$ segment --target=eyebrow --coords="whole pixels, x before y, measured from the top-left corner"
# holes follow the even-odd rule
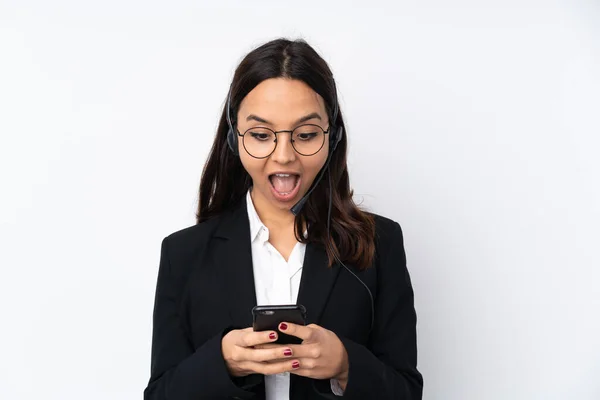
[[[314,112],[312,113],[307,115],[303,117],[302,117],[295,122],[295,124],[299,124],[308,120],[316,118],[317,119],[322,120],[321,116],[318,113]],[[271,125],[273,124],[265,119],[253,114],[249,114],[245,121],[249,121],[252,120]]]

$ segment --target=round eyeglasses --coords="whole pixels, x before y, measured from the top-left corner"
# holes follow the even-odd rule
[[[238,130],[238,136],[242,137],[243,146],[247,153],[255,158],[265,158],[271,155],[275,151],[277,144],[277,134],[283,132],[287,132],[291,133],[290,138],[294,150],[301,155],[306,156],[310,156],[316,154],[323,146],[325,142],[325,135],[329,133],[329,127],[326,131],[318,125],[310,124],[303,124],[291,130],[274,131],[266,127],[254,127],[247,130],[241,135]]]

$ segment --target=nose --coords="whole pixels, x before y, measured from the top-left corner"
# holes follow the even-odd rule
[[[282,164],[286,164],[294,161],[296,157],[296,153],[292,145],[291,140],[291,132],[278,132],[277,135],[277,140],[276,147],[274,151],[271,156],[272,160]]]

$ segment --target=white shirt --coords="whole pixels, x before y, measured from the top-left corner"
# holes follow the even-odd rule
[[[252,259],[257,305],[273,305],[296,304],[304,259],[306,244],[297,242],[292,251],[287,261],[269,241],[269,230],[261,221],[254,206],[250,193],[251,188],[247,193],[247,209],[250,227]],[[290,376],[289,372],[272,375],[265,375],[265,382],[266,400],[289,400]],[[341,396],[343,392],[337,381],[332,379],[331,387],[334,394]]]

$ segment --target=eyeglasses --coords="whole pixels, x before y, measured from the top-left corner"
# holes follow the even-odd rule
[[[329,127],[326,131],[318,125],[310,124],[303,124],[291,130],[274,131],[266,127],[254,127],[247,130],[241,135],[238,130],[238,136],[242,137],[243,146],[247,153],[255,158],[265,158],[271,155],[275,151],[277,144],[277,134],[283,132],[287,132],[291,133],[290,138],[294,150],[301,155],[306,156],[310,156],[316,154],[323,146],[325,142],[325,134],[329,134]]]

